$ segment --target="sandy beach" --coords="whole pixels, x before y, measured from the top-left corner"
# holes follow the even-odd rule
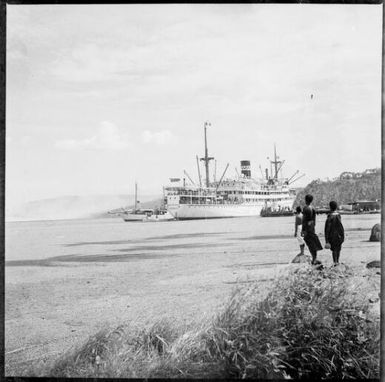
[[[5,340],[6,358],[5,373],[10,376],[25,375],[30,366],[51,361],[71,348],[80,344],[104,326],[112,327],[131,322],[144,325],[163,317],[187,324],[213,315],[226,300],[236,285],[257,281],[262,292],[267,291],[276,275],[286,267],[298,252],[296,243],[292,235],[273,232],[269,235],[250,235],[249,231],[238,233],[224,231],[220,224],[209,240],[194,232],[184,237],[188,242],[173,241],[171,235],[160,245],[161,234],[153,245],[146,241],[129,245],[122,240],[115,240],[113,256],[102,250],[102,241],[77,243],[77,256],[65,255],[42,259],[9,260],[5,270],[6,279],[5,300]],[[368,221],[359,229],[357,223],[346,224],[347,239],[340,260],[349,267],[356,270],[359,278],[365,280],[366,275],[380,270],[368,271],[365,267],[369,261],[380,259],[380,243],[368,242],[372,221]],[[371,277],[371,296],[375,300],[380,288],[380,275],[376,278]],[[319,253],[319,259],[328,267],[332,262],[330,251],[325,250]],[[92,254],[81,248],[94,247]],[[287,225],[292,225],[291,219],[287,219]],[[232,233],[236,238],[228,240]],[[380,309],[377,302],[374,309]]]

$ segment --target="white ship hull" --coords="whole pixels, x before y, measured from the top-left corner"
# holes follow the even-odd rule
[[[255,216],[260,216],[261,209],[266,205],[263,203],[243,203],[241,204],[191,204],[169,205],[168,210],[175,218],[181,220],[198,219],[225,218]],[[294,200],[289,200],[286,205],[282,203],[282,206],[291,208],[292,204]]]

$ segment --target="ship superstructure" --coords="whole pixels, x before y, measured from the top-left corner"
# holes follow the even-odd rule
[[[259,216],[262,208],[269,208],[287,210],[291,210],[295,197],[295,192],[290,189],[290,179],[283,179],[280,175],[284,161],[279,161],[274,148],[274,160],[270,160],[271,168],[270,175],[267,168],[260,179],[251,178],[251,168],[249,160],[241,160],[241,174],[232,179],[224,177],[229,165],[228,163],[219,181],[210,181],[209,170],[209,161],[215,159],[208,156],[207,139],[207,128],[209,124],[205,123],[204,129],[205,137],[205,156],[200,160],[204,162],[206,178],[203,186],[199,168],[199,162],[197,157],[199,185],[195,184],[185,171],[191,183],[187,184],[184,178],[182,184],[179,178],[171,180],[178,181],[178,185],[170,185],[164,188],[167,210],[177,219],[183,220],[249,216]]]

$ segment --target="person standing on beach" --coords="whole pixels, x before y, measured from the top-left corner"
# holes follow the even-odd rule
[[[325,223],[325,239],[326,243],[325,248],[329,248],[332,252],[333,262],[335,266],[339,264],[339,260],[342,243],[344,242],[344,228],[341,221],[341,215],[337,211],[337,203],[334,201],[329,202],[330,210]]]
[[[322,250],[323,248],[318,237],[315,232],[316,217],[316,213],[315,209],[311,205],[313,199],[312,195],[309,194],[305,196],[305,201],[306,205],[303,209],[302,230],[301,234],[303,237],[306,244],[307,245],[312,256],[312,264],[316,264],[317,252],[318,250]]]
[[[301,253],[297,254],[301,256],[304,255],[304,251],[305,243],[303,237],[301,236],[302,228],[302,218],[303,218],[302,214],[302,210],[300,206],[296,206],[295,219],[295,228],[294,237],[297,238],[300,248],[300,252]]]

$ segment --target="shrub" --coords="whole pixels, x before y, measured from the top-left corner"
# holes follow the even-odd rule
[[[358,278],[348,269],[337,270],[338,268],[316,271],[311,266],[304,264],[287,272],[285,277],[280,277],[266,297],[261,299],[258,292],[259,284],[236,289],[221,311],[212,320],[199,323],[189,331],[162,319],[149,327],[139,330],[129,327],[121,327],[114,331],[103,331],[91,338],[83,347],[58,361],[54,366],[39,375],[81,377],[170,378],[174,377],[203,378],[335,378],[379,378],[379,322],[371,314],[364,287],[370,284],[367,280],[357,283]]]
[[[240,290],[233,296],[225,310],[217,317],[205,341],[206,351],[214,358],[224,363],[224,376],[239,378],[312,378],[375,378],[379,376],[379,324],[370,315],[368,302],[365,294],[355,285],[353,290],[349,278],[349,269],[342,273],[335,268],[319,272],[308,266],[304,266],[289,274],[288,278],[280,278],[275,287],[263,301],[259,302],[252,298],[255,286],[246,291]]]

